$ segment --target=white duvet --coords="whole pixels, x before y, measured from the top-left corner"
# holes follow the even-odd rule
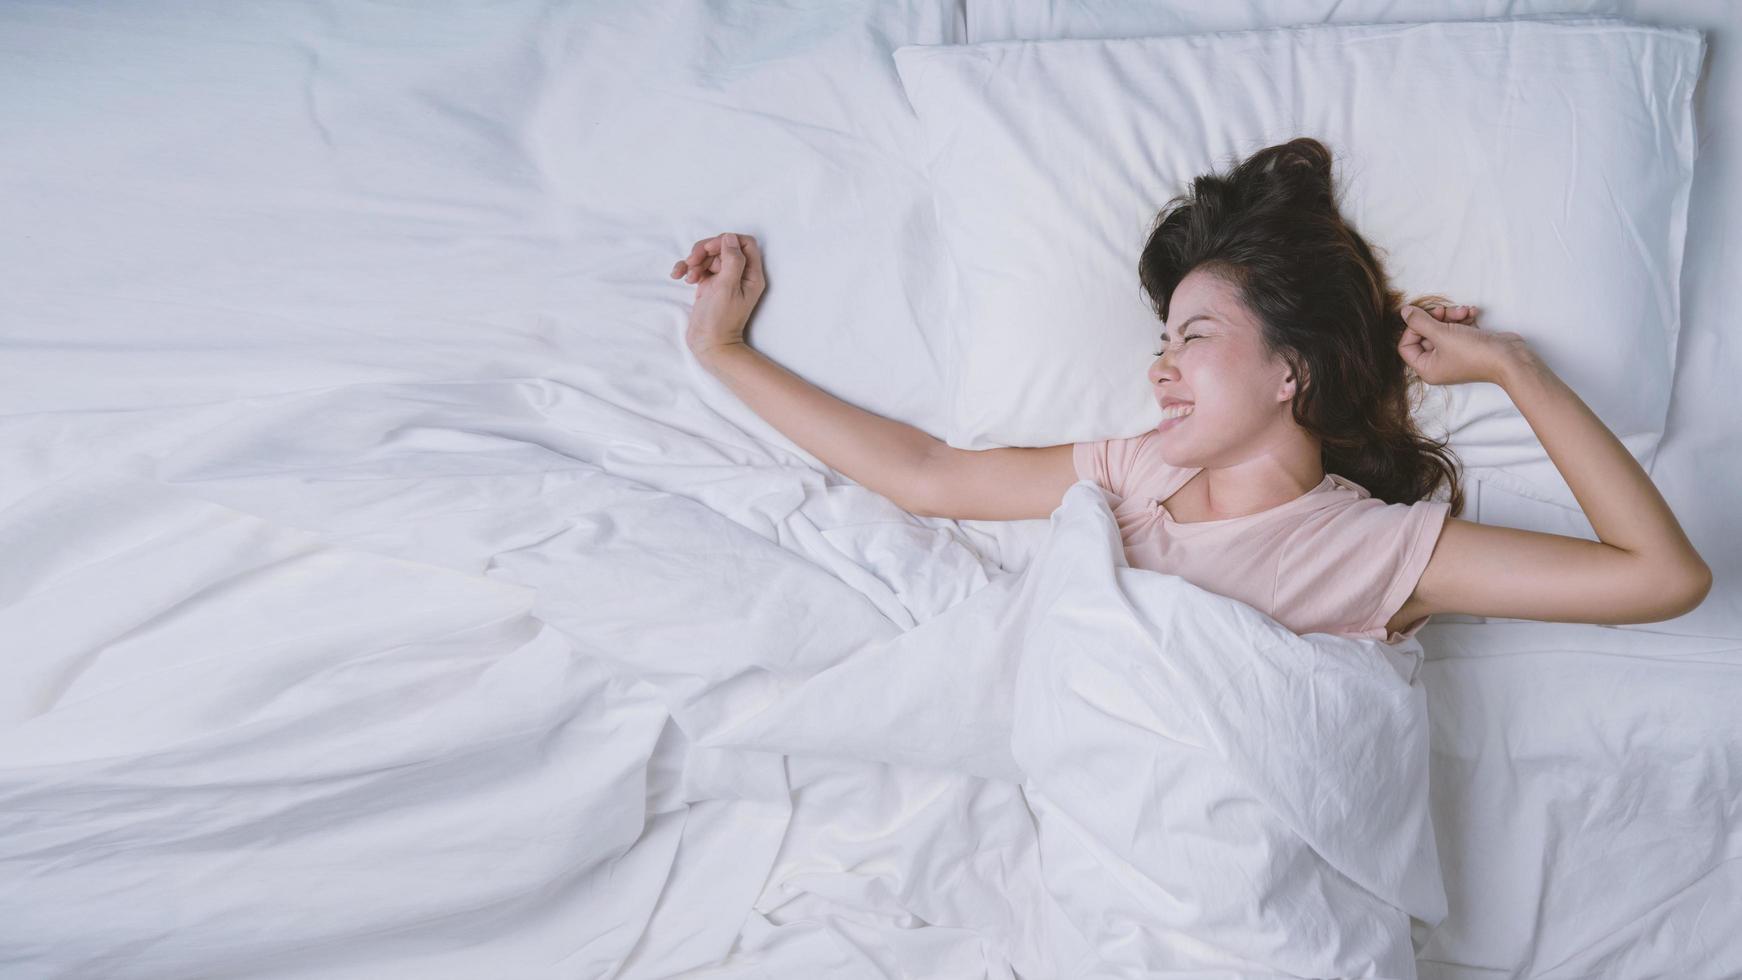
[[[1018,866],[1030,879],[1011,892],[1010,920],[1034,928],[1032,935],[988,935],[1036,975],[1070,977],[1154,976],[1154,971],[1216,971],[1215,976],[1415,976],[1409,916],[1437,924],[1446,910],[1427,804],[1427,715],[1422,688],[1410,683],[1421,649],[1412,641],[1394,646],[1324,634],[1296,635],[1248,605],[1203,590],[1176,576],[1126,566],[1117,526],[1101,490],[1084,481],[1071,489],[1052,518],[1051,533],[1026,571],[997,581],[939,617],[832,667],[739,726],[703,737],[703,744],[752,746],[795,755],[841,756],[944,768],[1020,783],[1022,802],[1010,824],[1034,835],[1035,859]]]
[[[499,563],[527,581],[559,572],[568,587],[534,590],[345,549],[120,475],[63,484],[10,510],[0,540],[43,574],[6,581],[4,629],[21,643],[0,761],[0,961],[22,976],[479,976],[662,976],[720,960],[818,970],[818,953],[848,937],[919,976],[1131,976],[1195,969],[1217,976],[1415,975],[1409,917],[1436,923],[1446,912],[1427,804],[1427,723],[1414,646],[1291,633],[1250,607],[1162,574],[1126,567],[1107,498],[1086,481],[1068,492],[1034,561],[902,632],[864,595],[700,506],[593,472],[562,492],[572,525]],[[72,522],[98,531],[77,555],[53,544]],[[876,833],[855,826],[851,800],[873,795]],[[94,593],[119,601],[73,618],[68,605]],[[680,539],[694,558],[674,563],[663,548]]]

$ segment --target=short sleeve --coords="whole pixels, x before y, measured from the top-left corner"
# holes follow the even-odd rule
[[[1092,481],[1122,499],[1150,488],[1158,488],[1177,468],[1160,460],[1153,437],[1154,429],[1136,436],[1075,443],[1073,447],[1073,462],[1078,478]]]
[[[1281,549],[1273,606],[1288,611],[1300,627],[1296,632],[1323,631],[1395,643],[1415,634],[1428,621],[1425,616],[1393,634],[1385,626],[1409,598],[1426,569],[1451,508],[1447,501],[1427,500],[1404,504],[1364,497],[1328,515],[1326,521],[1309,521]]]
[[[1363,634],[1390,644],[1415,635],[1428,620],[1426,615],[1417,619],[1400,632],[1389,633],[1385,626],[1413,593],[1427,566],[1449,514],[1450,505],[1447,501],[1426,500],[1404,505],[1389,505],[1403,508],[1397,527],[1389,536],[1395,555],[1387,579],[1376,583],[1380,592],[1376,610],[1362,629]]]

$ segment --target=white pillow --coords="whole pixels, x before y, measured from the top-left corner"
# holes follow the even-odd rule
[[[967,42],[1026,39],[1143,37],[1261,29],[1324,23],[1347,24],[1489,19],[1575,17],[1591,19],[1591,0],[1435,0],[1431,3],[1398,4],[1396,0],[1291,0],[1287,3],[1208,3],[1198,0],[1052,0],[1046,3],[969,3],[965,12],[965,33]]]
[[[1160,326],[1137,284],[1136,261],[1156,211],[1194,177],[1298,135],[1316,136],[1332,149],[1342,212],[1373,245],[1405,296],[1434,291],[1483,308],[1484,327],[1521,333],[1643,462],[1654,452],[1666,419],[1679,321],[1679,277],[1695,148],[1692,96],[1706,44],[1701,32],[1596,20],[1317,26],[1175,37],[994,42],[896,48],[896,68],[921,120],[940,233],[954,273],[948,328],[951,385],[945,440],[958,448],[1057,444],[1141,433],[1160,420],[1145,377]],[[1431,436],[1446,434],[1468,471],[1536,499],[1578,507],[1529,425],[1497,384],[1431,388],[1420,418]]]

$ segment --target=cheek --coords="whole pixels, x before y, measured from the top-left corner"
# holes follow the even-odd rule
[[[1264,369],[1241,360],[1204,358],[1190,376],[1190,384],[1200,411],[1218,422],[1218,427],[1227,430],[1242,430],[1265,418],[1267,409],[1263,394],[1267,383]]]
[[[1238,365],[1227,363],[1227,359],[1210,356],[1200,356],[1184,375],[1195,401],[1201,406],[1216,408],[1226,407],[1228,403],[1238,403],[1246,398],[1241,369]]]

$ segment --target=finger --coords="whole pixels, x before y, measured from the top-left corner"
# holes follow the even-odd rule
[[[720,249],[719,242],[717,238],[708,242],[702,247],[700,255],[689,260],[690,269],[688,279],[692,282],[697,282],[712,272],[717,272],[719,268],[717,257]]]
[[[687,258],[688,264],[695,265],[704,259],[710,251],[718,252],[717,244],[719,236],[712,236],[699,240],[694,244]]]
[[[753,236],[745,235],[740,237],[741,246],[747,257],[747,267],[745,275],[746,282],[758,285],[765,285],[766,281],[764,273],[763,260],[759,244]]]
[[[1413,328],[1425,335],[1434,329],[1440,322],[1433,314],[1423,308],[1407,304],[1401,308],[1400,313],[1407,327]]]
[[[721,235],[720,274],[724,276],[729,284],[735,284],[741,280],[747,261],[738,236],[729,232]]]
[[[1439,328],[1446,326],[1446,322],[1427,309],[1411,305],[1405,305],[1401,312],[1406,325],[1415,329],[1426,338],[1430,338],[1443,335],[1445,331]]]
[[[687,281],[693,282],[700,278],[699,271],[707,262],[710,256],[719,252],[719,236],[711,236],[697,241],[684,261],[689,270],[685,277]]]
[[[1446,317],[1443,322],[1450,326],[1472,329],[1479,329],[1472,313],[1465,312],[1453,312]]]
[[[1419,334],[1410,333],[1406,335],[1406,340],[1398,345],[1398,355],[1408,364],[1415,367],[1423,352],[1422,342]]]

